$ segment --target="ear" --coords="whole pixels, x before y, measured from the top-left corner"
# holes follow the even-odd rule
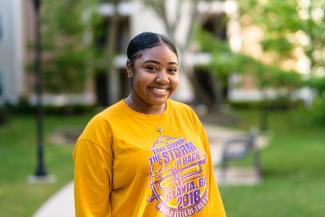
[[[133,68],[131,63],[130,60],[127,60],[126,67],[127,77],[130,78],[133,76]]]

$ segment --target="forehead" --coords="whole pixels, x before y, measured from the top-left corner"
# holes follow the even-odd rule
[[[139,60],[142,61],[154,60],[160,62],[178,62],[178,59],[176,55],[168,46],[164,44],[159,44],[161,45],[155,46],[156,47],[146,49],[142,51]]]

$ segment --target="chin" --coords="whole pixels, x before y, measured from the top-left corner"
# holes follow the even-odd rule
[[[166,97],[162,98],[157,98],[159,99],[155,98],[150,100],[149,102],[152,102],[149,104],[156,105],[162,105],[167,101],[169,97]]]

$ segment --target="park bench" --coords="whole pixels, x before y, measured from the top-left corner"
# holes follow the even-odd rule
[[[222,148],[221,167],[221,177],[225,179],[227,171],[229,168],[229,163],[232,161],[238,160],[246,158],[250,155],[252,154],[253,156],[252,160],[253,168],[254,169],[257,176],[259,178],[261,177],[260,158],[259,154],[259,150],[256,145],[256,141],[257,133],[255,129],[251,129],[247,134],[230,138],[225,141]]]

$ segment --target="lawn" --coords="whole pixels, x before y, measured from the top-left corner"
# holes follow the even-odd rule
[[[34,175],[36,167],[36,147],[35,118],[31,115],[23,115],[11,114],[7,124],[0,126],[0,209],[0,217],[30,217],[45,200],[55,192],[67,183],[73,179],[73,169],[72,154],[73,146],[70,144],[59,145],[51,143],[50,135],[55,129],[63,127],[82,127],[87,121],[90,115],[74,116],[57,116],[59,115],[46,116],[44,123],[45,127],[45,163],[48,174],[54,174],[57,180],[54,184],[28,184],[26,180],[29,175]]]
[[[325,164],[324,158],[325,154],[325,127],[313,125],[309,120],[306,114],[300,111],[293,111],[289,112],[273,112],[270,116],[270,133],[272,137],[269,146],[262,151],[262,170],[264,179],[258,186],[220,187],[228,217],[319,217],[324,216],[325,210],[325,172],[323,168]],[[26,177],[35,173],[36,161],[35,118],[30,115],[17,115],[11,114],[8,123],[0,127],[0,217],[30,217],[44,201],[73,178],[73,171],[71,154],[74,147],[70,144],[63,145],[51,144],[50,135],[55,129],[62,127],[82,127],[89,119],[92,114],[74,115],[67,116],[49,115],[45,118],[46,146],[46,166],[48,173],[56,176],[57,182],[53,184],[27,184]],[[247,129],[252,126],[258,126],[259,113],[251,110],[241,110],[237,111],[241,118],[238,128]]]
[[[262,171],[264,179],[261,184],[256,186],[224,187],[221,190],[223,196],[225,207],[229,217],[319,217],[324,216],[325,210],[325,172],[324,167],[325,163],[324,159],[325,153],[325,127],[313,125],[307,115],[301,111],[293,111],[289,112],[273,112],[269,118],[269,126],[271,139],[269,146],[262,151]],[[242,129],[247,129],[251,126],[258,126],[259,119],[258,113],[250,110],[243,111],[239,112],[242,121],[239,126]]]

